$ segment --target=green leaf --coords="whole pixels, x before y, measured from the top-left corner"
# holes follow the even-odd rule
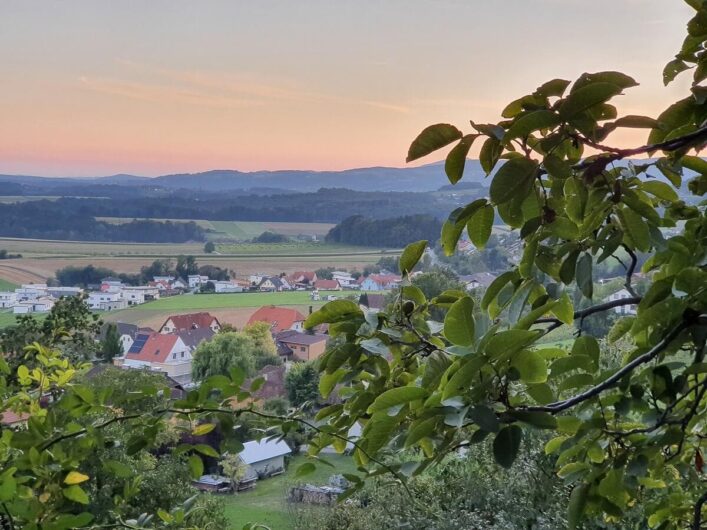
[[[474,141],[479,135],[472,134],[474,135],[465,135],[461,140],[448,154],[445,161],[445,172],[449,180],[452,184],[456,184],[462,178],[468,153]]]
[[[574,250],[570,252],[561,265],[559,273],[559,276],[562,282],[566,285],[568,285],[572,283],[574,279],[576,267],[576,263],[579,256],[579,250]]]
[[[524,350],[515,355],[512,361],[512,365],[519,371],[522,381],[526,383],[544,383],[547,379],[547,365],[545,360],[537,351],[529,350]]]
[[[362,436],[366,443],[366,451],[370,454],[374,454],[389,441],[391,435],[398,424],[398,420],[393,416],[389,416],[386,412],[374,414],[366,424],[362,432]]]
[[[85,491],[81,487],[77,485],[72,485],[62,490],[63,495],[68,499],[78,503],[86,505],[89,504],[89,498]]]
[[[103,463],[103,467],[119,478],[126,478],[131,476],[132,474],[130,467],[123,463],[116,460],[105,460]]]
[[[474,343],[475,331],[475,324],[473,314],[474,302],[470,297],[466,296],[456,301],[450,308],[445,317],[444,324],[444,333],[446,338],[454,344],[462,346],[469,346]]]
[[[438,420],[437,417],[433,417],[423,420],[418,420],[412,423],[411,425],[404,443],[405,447],[409,447],[415,444],[422,439],[427,437],[434,433],[436,425]]]
[[[191,455],[188,459],[188,465],[192,479],[196,479],[200,478],[203,474],[204,468],[203,463],[201,459],[198,455]]]
[[[445,221],[442,227],[440,243],[446,256],[450,256],[454,254],[459,239],[464,229],[464,224],[459,225],[453,222]]]
[[[525,197],[532,185],[534,179],[537,173],[538,165],[535,161],[525,158],[514,158],[504,163],[494,176],[489,191],[491,199],[497,204],[501,204],[518,197]]]
[[[554,416],[546,412],[536,411],[528,411],[517,410],[511,411],[511,415],[517,420],[542,429],[557,429],[557,422]]]
[[[201,436],[210,433],[215,428],[215,424],[208,423],[204,423],[197,426],[192,430],[192,434],[196,436]]]
[[[412,143],[409,149],[406,161],[410,162],[425,156],[453,142],[462,138],[462,132],[455,127],[449,124],[436,124],[425,128]]]
[[[500,428],[500,424],[495,412],[489,407],[485,405],[476,405],[468,411],[467,416],[482,429],[488,432],[498,432]]]
[[[326,373],[321,375],[319,382],[319,388],[321,395],[326,399],[341,379],[347,372],[347,370],[343,368],[340,368],[335,371],[331,373]]]
[[[673,187],[663,182],[655,180],[641,182],[641,188],[642,190],[655,196],[660,199],[673,202],[679,200],[678,195]]]
[[[595,366],[598,367],[600,358],[600,348],[598,342],[594,337],[587,335],[583,335],[574,340],[571,352],[573,356],[580,355],[584,355],[591,359]]]
[[[593,295],[592,260],[590,253],[584,253],[577,262],[575,274],[578,286],[586,298],[591,299]]]
[[[423,254],[428,243],[428,240],[421,240],[407,245],[400,257],[399,264],[401,274],[405,275],[411,272],[419,261]]]
[[[492,172],[498,161],[503,150],[502,143],[496,138],[490,137],[485,140],[479,154],[479,161],[483,170],[484,170],[487,176]]]
[[[522,437],[522,431],[520,427],[516,425],[509,425],[500,430],[493,441],[493,453],[496,461],[504,468],[510,468],[515,460],[519,450]]]
[[[412,401],[424,399],[430,394],[425,388],[413,386],[405,386],[387,390],[378,396],[368,409],[369,413],[383,412],[393,407],[400,405],[406,404]]]
[[[495,216],[494,208],[490,205],[486,204],[481,208],[477,210],[475,214],[471,218],[467,226],[467,232],[472,243],[478,248],[483,248],[489,240],[492,230],[493,223]]]
[[[327,303],[317,311],[309,315],[304,324],[305,329],[310,329],[320,324],[327,323],[333,323],[350,320],[356,317],[362,317],[363,314],[357,303],[350,300],[336,300]]]
[[[602,82],[598,82],[589,84],[570,93],[560,106],[559,111],[560,115],[564,120],[568,120],[587,110],[594,106],[607,101],[621,92],[622,88],[612,83]]]
[[[591,385],[594,381],[592,375],[584,373],[581,373],[572,375],[563,381],[560,385],[558,389],[560,392],[573,389]],[[572,360],[573,356],[565,359],[560,359],[554,363],[567,360],[567,359]]]
[[[652,118],[644,116],[632,115],[628,115],[617,119],[613,124],[618,127],[635,128],[647,128],[651,129],[659,126],[659,122]]]
[[[77,471],[70,471],[64,479],[64,483],[68,485],[72,485],[79,484],[86,481],[90,478],[89,476],[84,474]]]
[[[200,453],[206,456],[214,458],[219,458],[219,454],[214,448],[209,445],[205,444],[194,444],[194,449]]]
[[[561,123],[560,117],[555,113],[545,109],[541,109],[525,114],[513,122],[503,139],[521,138],[525,138],[531,133],[538,130],[555,127]]]
[[[588,500],[589,486],[585,484],[582,484],[575,487],[571,492],[568,507],[568,530],[575,530],[579,526]]]
[[[621,221],[622,226],[626,235],[630,238],[630,242],[634,248],[646,253],[650,248],[650,234],[648,226],[642,217],[629,208],[622,208],[617,212]]]
[[[486,345],[486,353],[491,357],[496,358],[504,355],[509,357],[536,339],[539,335],[539,331],[527,330],[506,330],[496,334],[490,339]]]
[[[597,489],[598,493],[610,501],[615,505],[621,508],[625,506],[629,496],[623,483],[623,472],[617,469],[611,469],[601,481]]]
[[[564,292],[559,299],[557,304],[550,311],[561,321],[566,324],[571,325],[574,320],[574,308],[568,292]]]
[[[516,273],[513,271],[508,271],[503,273],[493,280],[487,289],[486,289],[482,298],[481,305],[482,309],[486,310],[502,289],[511,281],[516,277]]]
[[[567,218],[557,216],[547,227],[552,234],[562,239],[573,241],[577,239],[579,235],[579,231],[577,225]]]
[[[310,462],[306,462],[300,465],[299,465],[296,471],[295,476],[297,478],[310,474],[316,471],[316,467],[314,463]]]
[[[569,85],[570,81],[562,79],[554,79],[546,82],[536,89],[536,94],[545,97],[561,97]]]

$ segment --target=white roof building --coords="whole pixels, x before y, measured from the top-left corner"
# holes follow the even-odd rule
[[[250,441],[245,443],[243,451],[239,455],[240,459],[247,465],[253,465],[287,455],[292,452],[287,443],[281,440],[268,440],[264,439],[259,441]]]

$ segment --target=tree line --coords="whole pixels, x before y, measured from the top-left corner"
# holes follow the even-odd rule
[[[112,269],[90,265],[81,267],[77,266],[68,266],[56,271],[55,276],[59,285],[85,287],[102,283],[102,279],[113,276],[128,285],[142,285],[152,281],[155,276],[172,276],[186,280],[189,275],[200,274],[208,277],[212,280],[228,280],[230,276],[229,270],[213,265],[199,265],[194,256],[179,256],[176,261],[169,259],[160,259],[153,261],[150,265],[141,267],[139,273],[118,273]]]
[[[204,229],[193,222],[181,222],[145,220],[135,220],[119,225],[97,220],[96,216],[107,215],[97,210],[89,211],[83,207],[72,207],[61,201],[40,200],[3,205],[0,209],[0,237],[10,237],[67,240],[122,242],[153,243],[177,243],[189,241],[204,241],[206,233]]]
[[[330,230],[325,239],[329,243],[338,243],[354,245],[381,247],[402,247],[414,241],[421,240],[435,240],[439,237],[439,233],[442,225],[439,220],[429,215],[413,215],[379,220],[365,217],[361,215],[356,215],[346,219]]]

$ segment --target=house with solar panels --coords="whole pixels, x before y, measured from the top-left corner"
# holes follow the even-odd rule
[[[137,334],[127,353],[122,357],[114,359],[114,364],[125,368],[146,369],[164,373],[182,385],[191,384],[192,357],[190,348],[178,334],[163,334],[155,332],[141,333]]]

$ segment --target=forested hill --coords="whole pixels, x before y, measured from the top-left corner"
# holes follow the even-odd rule
[[[160,219],[199,219],[223,221],[276,221],[299,222],[328,222],[337,223],[350,216],[363,214],[368,217],[378,219],[417,214],[425,214],[441,218],[462,203],[462,198],[453,193],[358,192],[344,189],[323,189],[313,193],[278,194],[265,196],[206,193],[177,194],[168,198],[133,198],[129,200],[107,198],[99,199],[73,198],[63,198],[44,205],[51,210],[66,213],[80,213],[100,217],[150,218]],[[483,190],[478,190],[479,196],[483,195]]]
[[[134,193],[138,191],[143,194],[182,189],[208,192],[227,191],[238,191],[248,194],[262,189],[262,194],[271,194],[276,190],[287,190],[301,192],[313,192],[321,188],[345,188],[357,191],[410,191],[417,192],[432,191],[448,183],[441,162],[422,166],[398,168],[384,167],[358,168],[340,171],[308,171],[290,170],[245,172],[233,170],[215,170],[198,173],[173,174],[150,178],[129,175],[89,178],[51,178],[17,175],[0,175],[0,190],[12,186],[14,194],[77,195],[92,196]],[[482,181],[484,174],[477,160],[468,160],[465,181]],[[79,189],[83,189],[83,193],[74,193]]]

